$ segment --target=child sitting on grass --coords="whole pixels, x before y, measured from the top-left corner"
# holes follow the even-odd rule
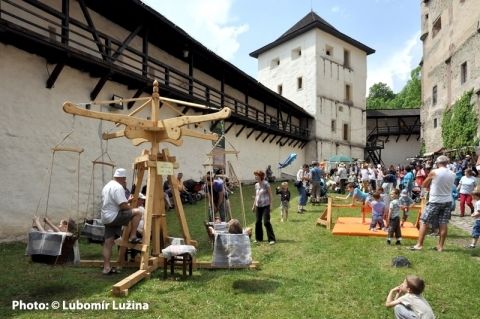
[[[396,241],[395,245],[401,245],[401,240],[402,240],[401,236],[400,217],[400,207],[398,198],[399,198],[400,191],[396,188],[391,191],[390,195],[391,199],[389,210],[387,218],[388,227],[387,244],[390,245],[393,235],[395,235]]]
[[[405,189],[401,191],[401,196],[400,194],[399,202],[400,208],[402,212],[402,216],[401,227],[403,227],[405,222],[408,218],[410,209],[415,203],[412,198],[408,196],[408,193],[406,189]]]
[[[407,275],[405,279],[401,285],[391,289],[387,297],[385,305],[388,308],[394,307],[395,318],[400,319],[418,318],[429,319],[435,319],[435,316],[431,307],[427,301],[422,295],[425,287],[424,281],[419,277],[412,275]]]
[[[372,209],[372,213],[371,222],[369,230],[374,231],[376,231],[376,226],[379,225],[380,229],[384,229],[384,213],[385,205],[383,201],[381,199],[381,195],[378,191],[373,194],[373,200],[368,200],[367,203]]]
[[[288,213],[290,197],[290,192],[288,189],[288,182],[282,182],[280,187],[277,187],[276,192],[276,194],[280,194],[281,208],[281,222],[287,221],[288,219]]]
[[[472,196],[475,202],[474,209],[474,213],[470,217],[475,218],[475,222],[472,229],[472,239],[471,244],[466,247],[471,249],[475,248],[477,243],[480,236],[480,190],[475,190],[472,194]]]

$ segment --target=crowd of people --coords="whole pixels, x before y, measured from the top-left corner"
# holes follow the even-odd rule
[[[415,204],[414,197],[424,196],[427,200],[427,205],[422,213],[418,241],[410,250],[422,250],[428,227],[438,227],[439,237],[435,250],[443,251],[448,231],[448,225],[456,199],[456,192],[460,196],[460,216],[465,216],[465,208],[470,207],[470,215],[477,220],[472,230],[472,241],[467,248],[475,248],[480,236],[480,191],[476,187],[476,176],[480,167],[476,167],[469,156],[459,160],[450,162],[449,158],[442,155],[431,161],[416,162],[406,166],[389,167],[360,163],[349,165],[341,163],[327,172],[325,164],[314,161],[311,165],[305,164],[298,170],[294,184],[299,194],[297,213],[304,213],[309,195],[313,204],[318,203],[324,194],[322,190],[333,180],[333,191],[346,194],[342,199],[351,199],[353,204],[357,201],[370,206],[372,211],[371,231],[384,230],[388,231],[387,244],[391,244],[394,238],[396,245],[401,245],[401,229],[408,218],[409,210]],[[132,223],[129,242],[135,244],[141,242],[141,225],[145,196],[141,193],[138,207],[131,207],[126,190],[126,175],[124,169],[116,169],[113,180],[102,189],[102,220],[105,225],[104,262],[103,274],[110,274],[114,269],[109,265],[114,238],[120,235],[121,227]],[[421,278],[407,275],[403,283],[389,292],[385,306],[394,307],[396,318],[413,318],[420,313],[429,318],[433,318],[433,313],[428,303],[421,295],[425,285]],[[271,220],[272,190],[269,181],[273,180],[271,175],[259,170],[254,172],[255,182],[255,193],[252,210],[256,214],[254,242],[261,243],[264,239],[263,227],[265,227],[267,240],[270,245],[277,243]],[[221,171],[213,176],[206,174],[204,190],[208,201],[211,217],[223,221],[229,220],[228,189],[226,181]],[[282,182],[276,191],[281,203],[281,222],[287,221],[291,195],[288,186],[288,182]],[[229,224],[229,233],[241,233],[242,228],[237,220],[232,220]],[[177,181],[184,192],[181,174]],[[36,225],[40,224],[38,220],[34,220]]]

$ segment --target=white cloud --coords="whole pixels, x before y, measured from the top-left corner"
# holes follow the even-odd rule
[[[422,56],[422,51],[421,43],[419,39],[420,33],[416,32],[409,40],[405,42],[403,48],[401,48],[395,53],[389,57],[382,58],[382,62],[369,68],[367,78],[367,95],[368,93],[368,89],[374,84],[380,82],[386,83],[395,92],[401,90],[410,77],[411,70],[415,68],[420,61],[418,59]]]
[[[168,19],[177,25],[198,41],[223,58],[227,60],[232,61],[240,46],[238,37],[249,29],[248,24],[236,24],[237,18],[233,16],[231,11],[233,0],[193,0],[173,1],[141,0],[145,3],[162,14]]]
[[[331,8],[331,12],[336,13],[338,13],[340,11],[340,7],[338,6],[334,6]]]

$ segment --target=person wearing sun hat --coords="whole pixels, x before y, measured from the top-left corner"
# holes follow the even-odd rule
[[[140,239],[136,237],[136,231],[143,213],[137,208],[131,208],[128,200],[125,195],[126,181],[126,170],[123,168],[118,168],[115,172],[112,180],[106,184],[102,190],[102,202],[101,217],[102,221],[105,226],[105,231],[103,251],[104,264],[103,269],[103,274],[111,274],[117,271],[111,267],[110,262],[114,240],[122,235],[122,226],[126,226],[132,221],[132,225],[129,236],[129,243],[136,244],[142,243]]]
[[[421,224],[419,232],[419,237],[416,245],[410,248],[413,250],[422,250],[424,241],[429,225],[430,224],[439,224],[439,240],[437,245],[434,249],[438,251],[443,251],[448,231],[448,223],[451,216],[452,195],[451,192],[453,186],[454,188],[455,174],[446,167],[449,162],[449,158],[441,154],[435,161],[437,168],[431,171],[423,183],[423,187],[429,188],[429,200],[421,217]]]

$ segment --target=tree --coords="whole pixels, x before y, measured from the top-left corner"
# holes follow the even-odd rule
[[[389,105],[395,108],[417,108],[421,106],[421,83],[420,74],[421,68],[417,67],[411,71],[411,78],[407,82],[403,89],[390,101]]]
[[[389,86],[385,83],[379,82],[371,86],[369,90],[369,94],[367,98],[367,109],[378,109],[385,108],[389,103],[389,102],[395,98],[395,94]]]
[[[367,109],[392,109],[413,108],[417,108],[421,106],[421,68],[417,67],[411,71],[410,78],[402,89],[398,94],[395,94],[387,84],[380,82],[375,84],[370,88],[368,97],[367,98]]]

